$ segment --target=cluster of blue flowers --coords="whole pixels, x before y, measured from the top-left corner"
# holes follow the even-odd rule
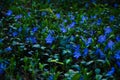
[[[60,67],[59,71],[64,70],[64,71],[60,73],[66,72],[64,73],[70,72],[65,70],[76,69],[74,70],[80,69],[81,66],[84,69],[85,66],[85,71],[79,70],[79,73],[80,71],[82,78],[79,80],[83,80],[88,70],[88,74],[90,69],[94,67],[99,68],[106,74],[105,78],[106,77],[110,77],[115,75],[113,74],[116,74],[118,68],[120,68],[120,34],[119,30],[115,29],[116,28],[120,29],[119,26],[120,25],[118,22],[120,14],[110,13],[111,9],[109,8],[105,8],[109,5],[102,5],[103,9],[102,10],[100,5],[94,5],[98,2],[95,0],[90,0],[90,2],[85,1],[87,2],[84,3],[85,7],[79,11],[74,11],[72,7],[69,7],[71,11],[67,11],[63,10],[59,11],[55,9],[51,9],[35,10],[34,12],[30,12],[17,14],[16,13],[12,8],[8,10],[4,13],[5,18],[0,19],[0,25],[1,29],[0,36],[0,57],[2,57],[0,60],[5,58],[9,61],[11,61],[11,56],[16,58],[15,59],[20,65],[20,69],[21,67],[26,60],[27,63],[27,59],[23,60],[23,56],[32,58],[37,56],[37,59],[39,56],[38,62],[47,64],[50,62],[56,65],[56,67],[53,67],[57,70]],[[4,64],[0,62],[0,75],[5,73],[5,70],[9,67]],[[92,13],[91,14],[92,10],[89,10],[89,7],[91,7],[91,2],[93,7],[94,6],[97,8],[93,8],[93,12],[95,11],[97,13]],[[53,80],[54,76],[54,74],[49,74],[48,78],[49,80]],[[113,10],[119,9],[119,5],[118,4],[114,4]],[[96,64],[100,64],[96,62],[99,61],[106,63],[101,65],[105,65],[104,67],[100,65],[96,65]],[[83,11],[87,9],[88,9],[88,14]],[[42,71],[40,72],[46,72],[48,71],[44,71],[44,69],[40,68]],[[52,0],[48,0],[49,4]],[[6,22],[6,24],[2,24],[2,22]],[[50,65],[51,69],[54,65]],[[47,66],[46,70],[50,70]],[[74,62],[75,66],[72,66]],[[61,65],[64,64],[64,66],[58,66]],[[93,74],[97,74],[93,71]],[[103,75],[100,72],[99,75]],[[82,73],[86,72],[84,75]],[[38,63],[34,63],[37,64],[38,67]],[[39,66],[41,67],[40,63]],[[67,66],[72,65],[69,67]],[[105,68],[110,67],[107,69]],[[117,25],[118,27],[115,26]]]

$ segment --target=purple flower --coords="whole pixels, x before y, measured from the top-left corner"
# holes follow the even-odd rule
[[[115,17],[116,16],[111,15],[113,16],[110,16],[109,20],[112,21],[114,21]]]
[[[48,34],[48,35],[45,40],[46,40],[46,43],[51,44],[52,44],[53,40],[54,42],[54,37],[51,36],[51,34]]]
[[[109,27],[104,28],[105,34],[108,34],[112,32],[112,29],[108,26]]]
[[[101,43],[105,42],[106,40],[106,36],[104,35],[100,35],[98,38],[98,42]]]
[[[13,10],[8,10],[6,14],[7,16],[11,16],[13,12],[11,11]]]
[[[114,46],[114,42],[111,40],[110,40],[107,45],[109,49],[110,48],[112,50]]]
[[[115,72],[115,68],[113,66],[110,71],[107,72],[106,76],[112,76]]]
[[[118,42],[120,42],[120,35],[116,36],[117,43]]]

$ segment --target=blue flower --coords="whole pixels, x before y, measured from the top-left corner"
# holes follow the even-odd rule
[[[100,25],[102,23],[102,19],[99,18],[97,21],[97,25]]]
[[[6,65],[2,63],[0,63],[0,75],[5,73]]]
[[[106,40],[106,36],[104,35],[100,35],[98,38],[98,42],[101,43],[105,42]]]
[[[18,35],[18,31],[17,33],[16,31],[12,33],[12,36],[15,37]]]
[[[33,44],[37,43],[37,41],[36,37],[32,36],[28,37],[27,36],[26,41],[27,43],[31,42]]]
[[[48,35],[45,40],[46,40],[46,43],[51,44],[52,44],[53,40],[54,42],[54,37],[51,36],[51,34],[48,34]]]
[[[120,60],[120,50],[117,50],[114,56],[114,57],[116,60]]]
[[[72,22],[69,26],[69,28],[73,28],[75,26],[76,22]]]
[[[75,50],[73,54],[76,59],[78,59],[81,55],[81,54],[79,50]]]
[[[83,57],[86,57],[88,53],[89,49],[88,51],[88,48],[85,48],[83,51]]]
[[[60,29],[63,33],[67,32],[66,28],[62,27]]]
[[[38,29],[38,27],[33,27],[32,32],[35,33]]]
[[[82,16],[81,24],[82,23],[84,23],[87,19],[88,21],[88,17],[86,16]]]
[[[92,38],[87,38],[89,39],[85,42],[86,46],[89,46],[92,42]]]
[[[1,37],[0,39],[0,43],[2,43],[3,39]]]
[[[117,43],[118,42],[120,42],[120,35],[116,36]]]
[[[94,53],[97,55],[102,59],[106,58],[105,57],[105,55],[101,49],[97,48],[96,52]]]
[[[60,18],[61,17],[59,13],[57,13],[56,16],[59,20]]]
[[[106,76],[112,76],[115,72],[115,68],[113,66],[110,71],[107,72]]]
[[[120,61],[117,61],[116,63],[119,68],[120,66]]]
[[[109,49],[110,48],[112,50],[114,46],[114,42],[111,40],[110,40],[107,45]]]
[[[22,31],[22,27],[19,27],[18,30],[18,32],[21,32]]]
[[[116,8],[119,6],[116,2],[114,5],[115,9]]]
[[[52,75],[51,74],[48,78],[48,80],[54,80],[54,76]]]
[[[93,3],[96,3],[96,0],[89,0]]]
[[[13,12],[11,11],[13,10],[8,10],[6,14],[7,16],[11,16]]]
[[[9,47],[5,48],[5,51],[9,52],[13,50],[12,49],[9,45]]]
[[[112,32],[112,29],[108,26],[109,27],[104,28],[105,34],[108,34]]]
[[[48,15],[47,14],[46,12],[42,12],[41,15],[42,16]]]
[[[20,15],[16,15],[15,18],[17,20],[21,18],[22,18],[22,14],[18,14]]]
[[[85,4],[86,9],[87,8],[89,7],[89,3],[87,1]]]
[[[114,21],[115,17],[116,16],[111,15],[113,16],[110,16],[109,20],[112,21]]]

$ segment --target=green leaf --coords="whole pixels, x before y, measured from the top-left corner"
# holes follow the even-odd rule
[[[80,73],[76,73],[72,78],[72,80],[79,80],[81,75]]]

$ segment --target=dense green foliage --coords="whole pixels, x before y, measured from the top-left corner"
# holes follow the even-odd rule
[[[111,1],[107,0],[10,0],[6,1],[2,0],[0,4],[0,33],[0,79],[3,80],[119,80],[120,78],[120,21],[120,8],[119,1],[115,0]]]

